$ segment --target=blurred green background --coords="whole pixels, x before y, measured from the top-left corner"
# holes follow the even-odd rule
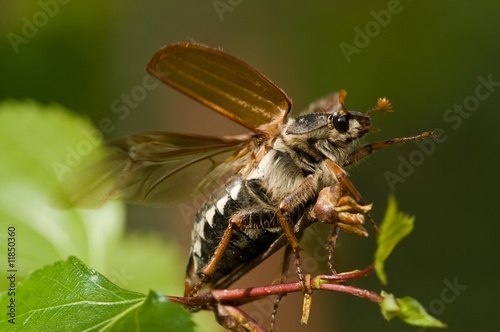
[[[388,290],[398,295],[415,297],[434,315],[449,325],[449,331],[491,330],[498,324],[494,317],[498,309],[499,288],[496,284],[499,267],[497,236],[500,226],[494,201],[499,183],[497,165],[500,82],[499,3],[494,1],[325,1],[321,2],[255,1],[117,1],[95,2],[47,0],[22,2],[5,0],[0,3],[0,99],[30,99],[43,103],[55,102],[90,119],[98,126],[103,119],[110,119],[114,126],[105,136],[111,138],[146,130],[159,130],[222,135],[241,133],[245,130],[167,87],[147,79],[144,68],[151,57],[164,44],[182,41],[194,41],[221,48],[254,66],[287,92],[294,102],[294,111],[299,112],[318,97],[343,88],[348,91],[347,108],[363,111],[373,106],[377,98],[385,96],[393,101],[394,114],[373,114],[373,123],[383,131],[369,135],[367,141],[410,135],[437,128],[442,132],[440,143],[423,145],[409,144],[379,152],[350,171],[351,178],[366,200],[374,203],[374,217],[381,220],[389,192],[395,192],[402,210],[417,216],[415,230],[397,249],[387,263],[389,282]],[[278,327],[284,331],[420,331],[397,321],[386,323],[374,305],[363,300],[343,295],[315,294],[309,326],[300,326],[301,295],[289,296],[280,310]],[[128,230],[160,234],[166,241],[177,243],[186,257],[189,246],[190,221],[180,208],[154,210],[142,207],[129,207]],[[362,267],[369,262],[374,240],[362,240],[343,235],[336,256],[340,269]],[[256,318],[269,312],[269,307],[254,304],[248,309]],[[374,277],[356,284],[378,291],[380,286]],[[269,282],[277,276],[277,272],[257,281],[246,281],[247,286]],[[172,266],[182,280],[185,266]],[[315,234],[309,246],[317,246]]]

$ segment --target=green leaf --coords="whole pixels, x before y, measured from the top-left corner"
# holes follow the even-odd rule
[[[125,211],[122,202],[110,202],[98,209],[60,209],[55,207],[53,197],[59,196],[57,189],[61,180],[83,163],[92,149],[100,144],[101,136],[91,123],[58,105],[43,106],[32,101],[0,101],[0,173],[6,176],[0,176],[0,243],[6,243],[8,227],[15,226],[16,254],[13,268],[17,269],[16,280],[21,282],[28,276],[29,272],[73,255],[95,268],[121,287],[145,293],[150,289],[160,289],[171,294],[182,293],[184,262],[179,259],[177,246],[146,234],[123,236]],[[206,330],[219,330],[211,312],[202,312],[193,317]],[[0,278],[0,291],[8,289],[10,285],[8,278]],[[7,259],[0,260],[0,270],[7,271]],[[47,295],[37,289],[32,294]]]
[[[406,214],[398,211],[396,199],[391,195],[389,198],[388,205],[384,218],[381,225],[377,240],[377,249],[375,253],[375,270],[379,279],[380,279],[383,284],[387,284],[387,278],[384,269],[384,265],[385,261],[393,250],[396,245],[413,230],[415,217]]]
[[[180,306],[169,301],[159,293],[151,292],[147,297],[142,294],[121,289],[93,269],[89,268],[74,256],[68,259],[43,268],[34,272],[22,283],[18,284],[15,295],[10,294],[6,291],[0,295],[0,306],[5,309],[13,298],[15,302],[15,325],[10,324],[8,315],[2,315],[0,322],[0,330],[4,331],[13,327],[18,331],[193,331],[193,324],[190,319],[190,314]]]
[[[106,271],[124,228],[124,209],[122,203],[112,202],[97,210],[68,209],[64,210],[55,207],[52,199],[56,194],[56,189],[61,179],[78,166],[92,150],[100,144],[102,136],[90,123],[72,114],[59,105],[43,106],[31,101],[19,102],[10,101],[0,103],[0,150],[2,154],[0,161],[0,226],[0,243],[5,240],[7,226],[13,226],[16,231],[16,242],[19,249],[16,253],[16,265],[19,279],[25,278],[29,272],[58,260],[65,259],[70,255],[76,255],[90,265],[101,271]],[[0,269],[6,270],[6,260],[0,260]],[[0,289],[5,289],[6,281],[3,277],[0,281]]]
[[[446,328],[447,326],[439,320],[427,313],[427,312],[420,303],[411,297],[395,298],[393,294],[382,292],[384,299],[380,305],[383,316],[388,321],[397,316],[403,321],[408,324],[416,326],[440,328]]]

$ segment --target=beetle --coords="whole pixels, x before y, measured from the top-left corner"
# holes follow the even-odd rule
[[[294,257],[299,279],[304,279],[300,264],[300,248],[298,240],[303,230],[313,222],[319,221],[336,225],[331,237],[332,246],[340,229],[361,235],[367,235],[362,225],[372,205],[366,205],[348,178],[344,169],[379,149],[396,144],[432,136],[432,132],[425,132],[416,136],[392,139],[360,146],[356,143],[366,134],[375,130],[371,125],[370,113],[374,111],[391,111],[391,104],[386,98],[380,98],[375,107],[364,114],[348,110],[344,104],[347,93],[343,90],[314,102],[303,114],[295,118],[290,115],[292,103],[286,93],[258,71],[242,61],[220,50],[194,43],[177,43],[165,46],[154,55],[146,69],[149,74],[250,130],[248,134],[222,137],[160,132],[149,132],[128,136],[109,143],[110,151],[100,163],[107,172],[88,183],[85,190],[70,199],[74,201],[83,201],[90,198],[102,202],[111,199],[123,199],[127,202],[162,206],[182,182],[201,182],[197,188],[203,188],[219,179],[223,179],[199,209],[193,224],[191,249],[186,275],[185,296],[195,296],[205,290],[226,288],[283,246],[289,246]],[[226,327],[238,330],[242,326],[221,314],[217,315]],[[330,261],[330,271],[335,272]]]

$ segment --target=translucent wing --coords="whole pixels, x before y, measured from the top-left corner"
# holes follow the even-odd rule
[[[180,43],[165,46],[153,57],[147,67],[147,71],[158,79],[202,103],[225,116],[256,132],[266,133],[271,135],[276,133],[277,125],[283,121],[290,110],[291,102],[285,93],[278,87],[258,71],[242,61],[219,50],[192,43]]]
[[[120,198],[133,203],[164,206],[174,197],[183,197],[203,179],[202,187],[217,178],[220,174],[235,172],[245,165],[250,154],[246,154],[247,142],[252,136],[225,138],[152,132],[127,137],[112,143],[108,149],[99,151],[74,175],[63,184],[68,204],[82,206],[95,206],[107,200]],[[291,107],[290,101],[284,92],[259,72],[242,61],[219,50],[192,43],[183,43],[165,46],[153,57],[146,70],[160,80],[257,133],[271,136],[278,133],[278,125],[284,121]],[[226,160],[231,154],[235,155],[234,159]]]
[[[105,151],[99,151],[81,169],[63,183],[63,189],[66,194],[65,205],[74,205],[82,207],[95,207],[110,199],[122,199],[127,202],[155,206],[167,206],[173,201],[177,201],[186,197],[201,180],[225,161],[238,150],[244,150],[248,137],[220,138],[215,137],[159,132],[149,132],[130,136],[111,142]],[[240,165],[236,160],[226,165],[234,173]]]

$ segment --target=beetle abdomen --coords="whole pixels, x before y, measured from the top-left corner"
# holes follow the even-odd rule
[[[214,192],[198,211],[192,233],[192,244],[188,269],[192,285],[194,280],[198,279],[196,272],[207,264],[212,257],[232,217],[236,213],[251,218],[251,228],[233,230],[230,242],[221,259],[210,282],[214,283],[237,269],[237,267],[250,261],[268,248],[271,243],[282,233],[280,228],[270,228],[265,226],[276,223],[275,209],[269,205],[265,192],[252,180],[244,180],[238,175],[229,180],[224,186]]]

